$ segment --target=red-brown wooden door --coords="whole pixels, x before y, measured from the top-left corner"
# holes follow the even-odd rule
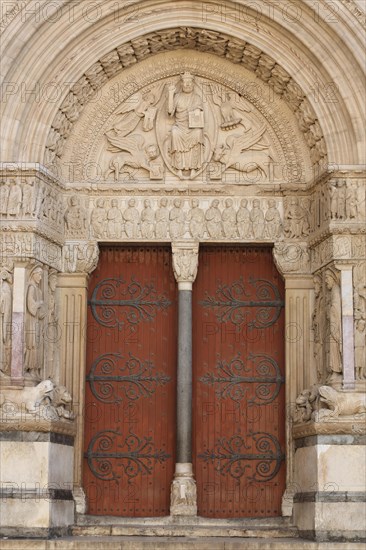
[[[175,420],[177,293],[171,262],[171,253],[168,247],[106,247],[101,249],[99,263],[91,278],[89,286],[88,306],[86,402],[85,406],[84,485],[90,514],[122,516],[161,516],[169,514],[170,487],[175,463]]]
[[[285,440],[284,345],[284,285],[274,265],[270,247],[201,247],[199,255],[199,268],[193,291],[193,361],[194,457],[198,499],[198,514],[207,517],[271,517],[281,515],[281,500],[285,487],[285,464],[284,460]]]

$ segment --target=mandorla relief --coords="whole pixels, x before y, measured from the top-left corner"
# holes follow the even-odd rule
[[[164,181],[167,175],[174,176],[179,180],[194,180],[203,173],[209,179],[218,183],[227,175],[237,172],[248,177],[247,183],[258,181],[273,181],[276,155],[270,141],[266,124],[259,121],[252,108],[238,93],[185,72],[174,80],[164,80],[131,96],[116,111],[105,134],[107,144],[103,158],[107,159],[104,173],[106,180],[131,181],[145,177],[153,181]]]

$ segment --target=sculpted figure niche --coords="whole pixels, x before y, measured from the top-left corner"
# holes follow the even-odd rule
[[[26,294],[26,307],[25,330],[25,374],[30,378],[37,380],[42,380],[43,356],[43,347],[42,342],[43,322],[47,312],[44,300],[43,290],[41,285],[43,277],[43,271],[42,267],[37,265],[30,271],[28,284]]]
[[[239,94],[222,85],[205,80],[187,71],[173,79],[165,79],[130,96],[117,109],[106,125],[104,135],[107,141],[107,153],[102,154],[105,165],[105,179],[131,182],[146,178],[163,182],[168,172],[179,180],[193,180],[206,171],[210,180],[221,180],[224,173],[228,172],[233,182],[237,182],[239,171],[244,179],[248,174],[248,182],[269,180],[273,173],[270,169],[277,161],[276,149],[269,142],[267,124],[254,113],[254,108]]]

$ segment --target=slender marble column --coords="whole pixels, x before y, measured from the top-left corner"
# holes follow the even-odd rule
[[[354,323],[353,300],[353,289],[352,266],[340,264],[335,267],[341,271],[341,279],[340,283],[341,287],[342,315],[342,345],[343,389],[348,390],[353,390],[355,387],[355,368],[354,345]]]
[[[198,243],[180,242],[172,244],[174,273],[178,284],[179,297],[178,330],[178,354],[177,363],[178,367],[177,378],[177,450],[175,475],[171,488],[171,515],[197,515],[196,483],[193,476],[192,461],[192,285],[196,277],[198,265]]]
[[[12,341],[11,364],[11,385],[22,385],[24,378],[24,327],[25,305],[26,265],[16,265],[14,268],[13,296],[12,313]]]

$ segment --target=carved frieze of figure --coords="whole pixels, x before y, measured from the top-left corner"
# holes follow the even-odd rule
[[[355,324],[354,342],[355,348],[355,376],[356,380],[366,380],[366,320],[363,318],[357,318]]]
[[[273,199],[268,199],[268,208],[265,215],[265,235],[270,239],[276,239],[280,237],[282,228],[281,219],[280,213],[276,205],[276,201]]]
[[[316,275],[314,278],[314,291],[315,299],[314,308],[312,316],[312,326],[314,337],[314,357],[316,368],[318,382],[324,382],[323,378],[324,376],[324,366],[325,356],[324,351],[326,326],[325,328],[325,312],[323,290],[322,279],[320,275]]]
[[[135,206],[137,201],[133,198],[129,199],[127,208],[123,211],[123,218],[125,222],[125,231],[128,238],[137,238],[139,235],[139,212]]]
[[[250,212],[247,206],[248,204],[248,199],[241,199],[240,206],[238,210],[236,218],[237,218],[237,227],[240,238],[244,239],[252,237],[251,229]]]
[[[351,183],[347,186],[346,195],[346,217],[349,219],[357,219],[358,217],[358,203],[357,190],[357,186]]]
[[[169,213],[167,205],[168,203],[167,199],[164,197],[160,199],[159,206],[155,214],[155,234],[157,239],[162,239],[166,238],[168,233],[169,219]]]
[[[182,75],[181,82],[181,91],[177,91],[175,84],[171,84],[168,89],[168,114],[174,118],[174,123],[171,129],[170,158],[171,165],[177,172],[177,174],[181,179],[188,171],[190,178],[193,178],[202,166],[204,158],[204,131],[203,133],[204,123],[203,100],[201,96],[194,91],[194,76],[187,72]]]
[[[143,238],[150,239],[154,237],[154,222],[155,214],[153,209],[151,205],[151,201],[148,199],[144,199],[144,207],[141,213],[141,235]]]
[[[287,237],[294,238],[299,238],[304,237],[309,235],[310,228],[309,219],[309,215],[305,208],[301,206],[298,198],[294,197],[289,200],[291,201],[285,200],[285,211],[284,232]]]
[[[252,231],[254,238],[259,239],[264,238],[264,221],[265,221],[263,212],[261,208],[261,204],[259,199],[254,199],[253,202],[252,209],[250,212],[250,218]]]
[[[111,199],[111,206],[108,210],[107,215],[107,234],[109,238],[120,238],[122,234],[123,222],[122,214],[118,206],[118,199]]]
[[[208,233],[211,238],[220,238],[223,232],[222,225],[222,219],[221,212],[219,208],[219,199],[213,199],[210,206],[207,210],[205,216],[207,224],[207,229]]]
[[[233,201],[230,197],[225,200],[225,207],[222,213],[222,222],[224,237],[233,239],[237,237],[236,216],[236,212],[233,206]]]
[[[96,205],[92,211],[91,216],[91,225],[94,237],[98,238],[102,238],[106,235],[107,225],[107,213],[105,205],[105,200],[101,198],[97,198]]]
[[[183,236],[185,231],[185,214],[182,208],[182,200],[179,198],[175,198],[173,202],[173,207],[170,211],[169,216],[170,223],[169,224],[169,228],[171,239],[174,240],[179,238]]]
[[[19,216],[21,206],[22,202],[22,190],[21,186],[17,180],[13,179],[10,183],[10,188],[8,200],[8,206],[7,211],[9,216]]]
[[[13,282],[12,267],[10,265],[3,265],[0,269],[0,377],[10,375],[11,353],[12,310],[12,286]]]
[[[79,238],[85,234],[86,226],[86,214],[85,209],[81,206],[79,198],[75,194],[68,198],[68,207],[66,210],[64,217],[66,228],[67,235],[71,237],[75,236]]]
[[[24,216],[35,216],[35,196],[34,181],[25,180],[23,184],[22,212]]]
[[[43,345],[42,341],[43,327],[43,322],[47,312],[45,304],[42,286],[43,270],[41,266],[37,265],[30,270],[26,294],[25,338],[25,375],[33,379],[38,380],[42,380],[43,358]]]
[[[192,199],[191,204],[191,208],[188,215],[189,223],[189,229],[191,236],[195,239],[199,239],[203,238],[206,229],[205,214],[203,210],[199,206],[199,201],[196,199]]]
[[[3,217],[7,215],[8,203],[10,188],[10,183],[6,181],[2,181],[1,183],[0,181],[0,213]]]
[[[327,383],[338,381],[342,372],[342,336],[341,313],[341,296],[338,276],[334,270],[327,269],[324,278],[326,287],[328,291],[326,308],[327,330],[327,362],[328,376]]]

